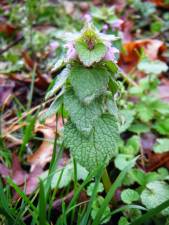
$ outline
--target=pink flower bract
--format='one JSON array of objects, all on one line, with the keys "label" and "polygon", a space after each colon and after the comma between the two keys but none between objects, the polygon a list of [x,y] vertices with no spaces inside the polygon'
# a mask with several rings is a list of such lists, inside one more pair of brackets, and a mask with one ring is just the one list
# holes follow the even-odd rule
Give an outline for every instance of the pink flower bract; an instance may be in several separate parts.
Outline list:
[{"label": "pink flower bract", "polygon": [[65,46],[68,50],[67,49],[67,54],[66,59],[69,60],[75,59],[77,56],[76,50],[74,46],[74,43],[72,42],[70,42],[65,45]]},{"label": "pink flower bract", "polygon": [[108,49],[106,55],[104,56],[104,60],[112,61],[115,62],[115,53],[119,53],[119,50],[117,48],[113,47],[112,47],[110,42],[109,42],[106,44]]},{"label": "pink flower bract", "polygon": [[117,19],[113,21],[111,25],[112,28],[118,28],[116,29],[120,28],[124,21],[120,19]]}]

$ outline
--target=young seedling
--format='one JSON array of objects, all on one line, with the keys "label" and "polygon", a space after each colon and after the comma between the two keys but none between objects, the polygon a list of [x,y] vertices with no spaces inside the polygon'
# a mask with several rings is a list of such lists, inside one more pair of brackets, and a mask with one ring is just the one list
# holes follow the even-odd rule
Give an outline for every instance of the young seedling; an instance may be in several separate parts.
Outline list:
[{"label": "young seedling", "polygon": [[[65,59],[59,61],[58,64],[59,69],[65,67],[56,78],[46,96],[48,98],[58,93],[47,114],[48,116],[52,113],[56,112],[62,104],[69,115],[68,120],[64,127],[64,144],[70,151],[73,157],[76,161],[90,172],[92,172],[102,164],[106,167],[111,159],[116,156],[119,139],[118,125],[116,115],[113,106],[115,106],[114,97],[119,88],[118,83],[115,79],[115,74],[118,73],[118,67],[115,60],[115,55],[118,51],[116,48],[112,47],[112,41],[118,39],[112,35],[107,35],[99,33],[90,23],[87,23],[81,33],[68,42],[67,46],[67,54]],[[103,175],[103,184],[107,192],[111,184],[106,169]]]}]

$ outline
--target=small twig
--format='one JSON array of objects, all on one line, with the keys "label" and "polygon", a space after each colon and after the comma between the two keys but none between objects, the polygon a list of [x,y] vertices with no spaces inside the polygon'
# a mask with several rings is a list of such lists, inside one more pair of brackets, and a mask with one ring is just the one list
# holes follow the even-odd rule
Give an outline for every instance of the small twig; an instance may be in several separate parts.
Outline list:
[{"label": "small twig", "polygon": [[23,35],[22,35],[15,40],[15,41],[10,44],[5,48],[0,50],[0,55],[1,55],[7,51],[11,48],[16,45],[22,40],[24,39]]},{"label": "small twig", "polygon": [[63,198],[62,199],[60,198],[54,201],[52,206],[53,206],[54,209],[58,209],[61,208],[62,202],[65,201],[63,202],[68,203],[72,198],[74,194],[74,191],[72,191],[69,193]]},{"label": "small twig", "polygon": [[139,137],[140,139],[140,146],[141,160],[141,164],[144,169],[145,169],[145,163],[144,159],[145,159],[143,146],[142,145],[141,141],[141,137]]},{"label": "small twig", "polygon": [[16,143],[14,144],[22,144],[22,140],[15,137],[10,134],[9,134],[5,136],[6,138],[14,142]]},{"label": "small twig", "polygon": [[25,123],[21,124],[16,127],[15,127],[18,123],[20,121],[26,117],[27,115],[31,114],[38,109],[45,106],[46,104],[51,102],[55,97],[54,97],[50,99],[49,100],[33,108],[27,112],[23,113],[21,117],[18,119],[17,118],[17,117],[14,118],[10,121],[8,122],[13,124],[6,130],[5,129],[6,133],[1,137],[6,137],[4,136],[8,135],[13,132],[17,130],[21,127],[25,125]]}]

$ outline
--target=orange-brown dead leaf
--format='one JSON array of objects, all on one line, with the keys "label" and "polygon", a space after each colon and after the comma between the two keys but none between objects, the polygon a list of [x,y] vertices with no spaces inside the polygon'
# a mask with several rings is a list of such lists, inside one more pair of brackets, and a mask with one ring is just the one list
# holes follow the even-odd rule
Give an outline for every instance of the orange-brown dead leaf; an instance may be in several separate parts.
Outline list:
[{"label": "orange-brown dead leaf", "polygon": [[0,26],[0,33],[4,33],[5,35],[10,36],[16,29],[13,25],[5,22],[6,21],[1,21]]},{"label": "orange-brown dead leaf", "polygon": [[12,91],[13,93],[13,88],[15,87],[15,83],[12,81],[3,76],[0,76],[0,107],[7,105],[9,105],[11,101]]},{"label": "orange-brown dead leaf", "polygon": [[156,5],[160,7],[167,8],[169,8],[169,3],[165,3],[165,0],[151,0],[151,2],[152,2]]},{"label": "orange-brown dead leaf", "polygon": [[168,169],[169,167],[169,153],[165,153],[159,154],[155,153],[151,153],[151,155],[148,159],[147,164],[146,162],[146,166],[145,168],[147,172],[153,171],[159,168],[159,167],[166,166]]},{"label": "orange-brown dead leaf", "polygon": [[31,165],[31,171],[34,170],[35,167],[39,166],[43,168],[47,163],[51,161],[53,150],[53,143],[55,138],[56,132],[56,117],[54,116],[52,117],[47,119],[44,125],[37,123],[35,127],[35,133],[39,132],[42,133],[44,140],[36,151],[31,155],[27,157],[27,160],[30,165]]},{"label": "orange-brown dead leaf", "polygon": [[153,150],[152,150],[157,138],[153,133],[146,133],[142,135],[141,140],[142,147],[144,156],[145,156],[145,164],[143,169],[147,172],[153,171],[157,169],[162,166],[167,166],[165,167],[169,168],[169,153],[164,153],[158,154],[153,152]]},{"label": "orange-brown dead leaf", "polygon": [[51,82],[51,78],[49,74],[41,73],[43,72],[39,69],[38,64],[35,60],[32,59],[30,55],[27,51],[23,51],[22,54],[23,60],[24,58],[25,66],[29,69],[27,70],[33,71],[34,69],[37,75],[36,79],[35,80],[35,84],[38,88],[42,89],[46,89],[50,83]]},{"label": "orange-brown dead leaf", "polygon": [[121,53],[120,57],[119,62],[120,67],[127,73],[129,72],[138,64],[140,56],[139,55],[142,48],[144,49],[146,55],[152,60],[159,59],[166,48],[163,42],[159,40],[150,39],[147,39],[143,40],[139,40],[125,43],[123,47],[124,47],[124,53]]}]

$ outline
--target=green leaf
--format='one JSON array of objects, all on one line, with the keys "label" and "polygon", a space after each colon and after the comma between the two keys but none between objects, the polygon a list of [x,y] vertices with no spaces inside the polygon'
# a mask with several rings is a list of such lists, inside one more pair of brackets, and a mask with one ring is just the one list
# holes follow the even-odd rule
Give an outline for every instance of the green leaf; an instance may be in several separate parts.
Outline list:
[{"label": "green leaf", "polygon": [[[104,198],[102,196],[98,196],[93,203],[92,207],[91,216],[94,221],[95,219],[97,214],[99,210],[102,205],[103,201],[104,203]],[[107,223],[111,218],[110,214],[111,212],[110,208],[109,207],[108,205],[105,209],[104,213],[103,213],[101,218],[102,222],[101,224]]]},{"label": "green leaf", "polygon": [[[83,167],[79,164],[77,162],[77,180],[85,180],[88,174],[88,171]],[[74,179],[74,174],[73,176]],[[73,172],[74,173],[74,169]]]},{"label": "green leaf", "polygon": [[159,83],[159,82],[158,78],[157,80],[155,76],[147,76],[145,77],[141,79],[140,78],[139,86],[142,90],[142,94],[147,92],[154,91],[157,87]]},{"label": "green leaf", "polygon": [[145,177],[146,173],[145,175],[145,172],[139,169],[135,168],[133,168],[130,172],[129,170],[128,176],[132,178],[133,181],[138,183],[138,184],[142,186],[146,184]]},{"label": "green leaf", "polygon": [[125,131],[129,128],[132,123],[134,119],[134,115],[133,111],[129,110],[121,110],[120,112],[121,122],[120,129],[120,133],[124,132]]},{"label": "green leaf", "polygon": [[57,188],[61,188],[65,187],[71,182],[73,174],[72,175],[73,169],[73,165],[71,164],[69,164],[67,165],[63,168],[57,171],[54,175],[51,182],[51,187],[52,189]]},{"label": "green leaf", "polygon": [[80,102],[78,98],[75,95],[73,90],[72,89],[68,89],[70,90],[67,90],[64,96],[64,104],[65,108],[69,113],[71,120],[76,126],[78,130],[83,132],[87,134],[89,134],[93,127],[93,124],[98,117],[101,116],[102,112],[102,106],[101,101],[97,99],[92,102],[88,105],[86,105]]},{"label": "green leaf", "polygon": [[141,103],[135,106],[137,107],[135,108],[138,114],[138,116],[140,119],[141,120],[144,122],[147,122],[151,120],[152,118],[153,120],[154,113],[154,109],[145,105],[144,103]]},{"label": "green leaf", "polygon": [[128,139],[127,144],[127,146],[125,147],[129,148],[130,146],[130,152],[127,153],[130,154],[135,155],[139,152],[140,144],[140,137],[136,135],[133,135],[132,137]]},{"label": "green leaf", "polygon": [[73,123],[69,121],[65,126],[64,133],[64,142],[66,147],[70,148],[70,150],[75,159],[83,166],[88,170],[90,171],[94,170],[100,165],[104,162],[105,167],[111,159],[111,158],[117,154],[117,147],[119,140],[118,128],[114,116],[106,114],[105,114],[101,116],[103,117],[97,119],[94,124],[94,127],[90,135],[90,136],[87,137],[83,135],[78,131]]},{"label": "green leaf", "polygon": [[104,63],[108,69],[112,74],[116,74],[117,73],[119,69],[116,63],[114,63],[111,61],[104,61]]},{"label": "green leaf", "polygon": [[61,58],[58,60],[57,61],[53,66],[51,73],[52,71],[52,73],[57,71],[61,69],[62,69],[65,64],[64,60],[65,59]]},{"label": "green leaf", "polygon": [[[60,168],[56,170],[52,178],[51,183],[51,187],[52,189],[57,188],[63,188],[69,185],[69,183],[73,180],[74,176],[74,171],[73,164],[72,162],[68,164],[63,168]],[[83,167],[78,164],[77,165],[77,180],[85,180],[88,174],[87,170]],[[45,180],[48,176],[48,170],[47,170],[39,177],[43,180]]]},{"label": "green leaf", "polygon": [[63,91],[61,94],[60,92],[58,96],[56,96],[56,97],[50,106],[47,111],[40,115],[40,120],[45,120],[47,118],[52,116],[52,115],[57,113],[60,108],[61,104],[62,106],[63,100],[63,95],[62,97]]},{"label": "green leaf", "polygon": [[63,86],[66,81],[68,77],[70,72],[70,68],[69,67],[65,67],[67,68],[64,68],[60,74],[58,75],[57,76],[55,80],[54,80],[49,88],[50,88],[45,97],[45,99],[47,99],[51,97]]},{"label": "green leaf", "polygon": [[125,154],[118,154],[114,161],[115,165],[115,167],[119,169],[119,170],[123,170],[124,169],[131,159],[133,159],[133,155]]},{"label": "green leaf", "polygon": [[161,21],[156,21],[152,23],[151,24],[150,28],[151,32],[155,33],[158,32],[156,33],[160,32],[164,25]]},{"label": "green leaf", "polygon": [[118,225],[129,225],[130,224],[127,219],[127,218],[123,216],[119,218],[121,219],[118,221]]},{"label": "green leaf", "polygon": [[143,92],[143,89],[139,86],[137,87],[133,86],[128,89],[129,94],[136,96],[142,96]]},{"label": "green leaf", "polygon": [[107,50],[106,46],[102,43],[99,42],[94,44],[94,47],[91,49],[88,48],[87,44],[83,41],[78,41],[75,45],[76,50],[81,62],[85,65],[84,66],[90,67],[93,63],[99,62],[104,56],[105,55]]},{"label": "green leaf", "polygon": [[139,134],[148,132],[149,131],[149,127],[147,125],[139,123],[136,123],[134,124],[129,127],[129,131]]},{"label": "green leaf", "polygon": [[167,152],[169,151],[169,139],[165,138],[160,138],[156,140],[157,142],[153,147],[154,152],[158,153],[162,153]]},{"label": "green leaf", "polygon": [[155,172],[147,172],[149,173],[145,173],[145,182],[146,184],[151,182],[154,181],[161,179],[160,178],[159,174]]},{"label": "green leaf", "polygon": [[144,186],[148,183],[152,182],[153,181],[159,180],[160,179],[160,175],[159,174],[155,172],[150,172],[146,173],[143,171],[135,168],[131,170],[128,174],[129,179],[131,179],[133,184],[135,182],[142,186]]},{"label": "green leaf", "polygon": [[[90,184],[87,188],[87,194],[88,196],[92,196],[93,191],[95,184],[93,181],[91,184],[90,182]],[[102,183],[100,182],[98,185],[97,189],[97,193],[100,193],[104,191],[104,188]]]},{"label": "green leaf", "polygon": [[131,204],[132,202],[140,200],[139,199],[139,195],[135,190],[131,189],[128,188],[128,189],[122,191],[121,196],[122,201],[127,204]]},{"label": "green leaf", "polygon": [[112,78],[110,78],[109,86],[110,90],[113,95],[118,91],[120,90],[120,86],[119,83]]},{"label": "green leaf", "polygon": [[169,133],[169,118],[164,118],[166,119],[161,119],[157,121],[153,127],[157,132],[163,135],[168,135]]},{"label": "green leaf", "polygon": [[118,110],[118,109],[115,101],[112,97],[108,97],[107,100],[107,109],[109,113],[113,115],[118,119],[119,118],[118,115],[119,117]]},{"label": "green leaf", "polygon": [[150,106],[155,111],[163,115],[167,115],[168,117],[169,113],[169,104],[158,99],[153,99],[151,96],[150,99],[147,99],[147,103],[149,104],[149,108]]},{"label": "green leaf", "polygon": [[[160,181],[154,181],[152,182],[147,184],[146,187],[141,194],[141,200],[144,205],[149,209],[155,208],[156,207],[162,203],[169,199],[169,185],[167,183]],[[164,215],[169,215],[169,207],[165,209],[161,212]]]},{"label": "green leaf", "polygon": [[132,137],[128,139],[126,144],[124,146],[124,144],[121,146],[120,146],[119,150],[120,148],[120,153],[127,154],[135,156],[139,151],[140,145],[140,137],[136,135],[133,135]]},{"label": "green leaf", "polygon": [[165,72],[169,69],[168,68],[167,64],[159,60],[153,60],[153,61],[149,59],[145,59],[141,61],[138,65],[138,69],[144,72],[149,74],[150,73],[155,74],[157,75],[163,73],[161,72]]},{"label": "green leaf", "polygon": [[168,177],[169,173],[168,169],[163,167],[161,167],[157,170],[159,175],[161,179],[162,180],[163,180]]},{"label": "green leaf", "polygon": [[98,97],[104,93],[106,92],[108,84],[110,74],[109,73],[106,69],[100,66],[98,66],[95,68],[85,68],[81,66],[76,66],[71,69],[70,81],[72,85],[76,95],[79,97],[80,101],[81,101],[88,104],[92,101],[97,97]]}]

